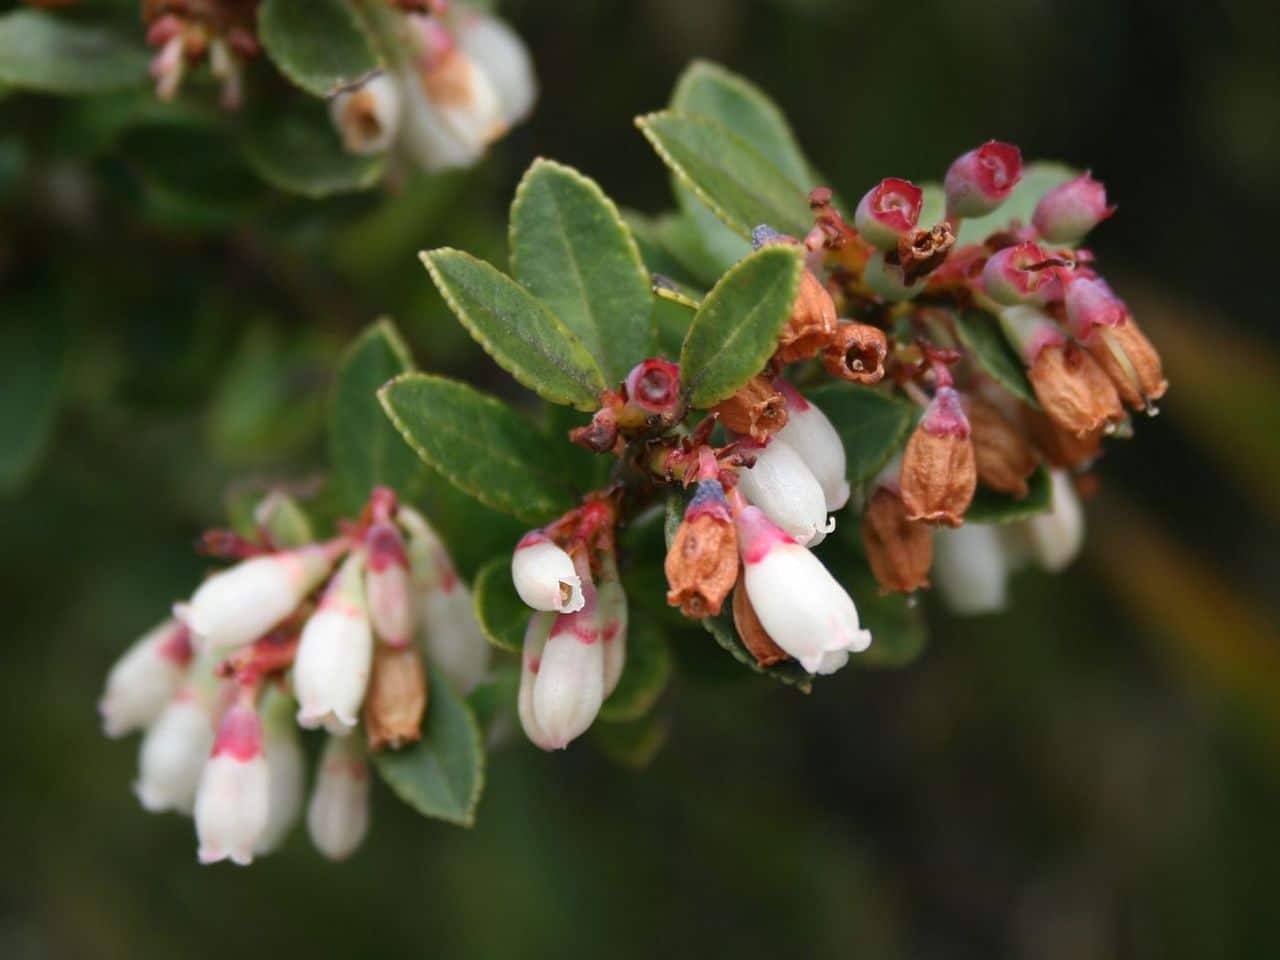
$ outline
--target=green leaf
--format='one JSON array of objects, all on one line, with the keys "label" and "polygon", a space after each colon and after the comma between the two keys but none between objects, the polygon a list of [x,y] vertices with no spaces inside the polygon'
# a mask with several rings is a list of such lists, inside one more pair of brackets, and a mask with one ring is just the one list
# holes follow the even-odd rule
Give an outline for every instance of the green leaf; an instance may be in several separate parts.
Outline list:
[{"label": "green leaf", "polygon": [[634,365],[650,354],[653,340],[650,318],[649,277],[636,244],[614,205],[594,181],[566,166],[540,158],[528,170],[517,189],[511,212],[511,267],[515,278],[535,296],[542,299],[593,355],[610,386],[620,382]]},{"label": "green leaf", "polygon": [[671,103],[672,110],[686,114],[705,117],[718,122],[754,148],[802,191],[809,191],[814,179],[810,168],[783,113],[764,92],[743,77],[709,61],[694,60],[676,82]]},{"label": "green leaf", "polygon": [[803,268],[800,248],[788,246],[770,246],[753,253],[725,274],[703,301],[692,322],[681,352],[681,376],[692,405],[704,409],[732,395],[763,367],[776,348],[777,336],[789,317]]},{"label": "green leaf", "polygon": [[849,384],[829,384],[806,392],[806,397],[826,414],[840,435],[847,457],[847,477],[852,487],[861,484],[873,477],[904,444],[916,417],[916,409],[913,405],[890,394],[868,387]]},{"label": "green leaf", "polygon": [[149,55],[142,41],[141,28],[132,35],[118,34],[106,27],[65,19],[37,10],[18,10],[0,18],[0,82],[20,88],[64,95],[90,95],[107,93],[143,85],[147,79]]},{"label": "green leaf", "polygon": [[1052,162],[1034,162],[1024,166],[1022,179],[998,209],[984,217],[964,220],[961,225],[956,241],[961,244],[982,242],[987,236],[1004,229],[1016,220],[1025,225],[1029,224],[1036,205],[1042,196],[1049,190],[1079,175],[1080,171],[1060,163]]},{"label": "green leaf", "polygon": [[1028,495],[1020,500],[1009,495],[979,486],[972,502],[964,517],[966,523],[1005,523],[1023,519],[1048,510],[1052,507],[1052,482],[1048,471],[1042,464],[1028,479]]},{"label": "green leaf", "polygon": [[611,723],[602,719],[594,724],[591,731],[593,742],[607,757],[632,770],[642,770],[650,764],[669,737],[671,725],[668,717],[648,714],[633,720]]},{"label": "green leaf", "polygon": [[425,816],[468,827],[472,825],[485,778],[485,760],[480,731],[471,710],[435,669],[429,672],[429,697],[421,741],[399,750],[381,752],[373,755],[373,762],[382,778],[403,801]]},{"label": "green leaf", "polygon": [[706,289],[713,286],[725,271],[725,265],[720,263],[708,252],[699,228],[683,210],[662,215],[654,224],[654,235],[670,258],[682,265],[681,270],[691,279],[691,285]]},{"label": "green leaf", "polygon": [[[650,276],[651,284],[661,277],[663,281],[681,285],[694,286],[694,273],[671,252],[666,249],[660,226],[661,220],[630,210],[623,210],[621,214],[633,237]],[[666,218],[676,215],[667,213]]]},{"label": "green leaf", "polygon": [[511,579],[511,557],[509,553],[493,558],[481,568],[473,583],[473,600],[478,621],[489,642],[500,649],[518,653],[523,649],[524,634],[533,611],[519,598]]},{"label": "green leaf", "polygon": [[956,316],[956,328],[960,339],[975,362],[1001,385],[1021,400],[1034,408],[1040,408],[1022,362],[1002,331],[997,319],[984,311],[968,310]]},{"label": "green leaf", "polygon": [[752,252],[752,245],[729,227],[689,189],[673,176],[672,189],[684,218],[691,225],[693,234],[704,257],[716,267],[716,277]]},{"label": "green leaf", "polygon": [[258,12],[258,35],[267,54],[285,76],[302,89],[318,97],[325,97],[383,67],[381,61],[357,14],[346,0],[264,0]]},{"label": "green leaf", "polygon": [[486,678],[477,685],[467,699],[481,731],[492,737],[496,725],[505,716],[515,722],[515,705],[517,701],[521,666],[517,663],[507,662],[495,665]]},{"label": "green leaf", "polygon": [[252,539],[259,533],[261,519],[273,543],[278,547],[293,548],[315,542],[314,528],[308,514],[293,497],[279,490],[266,491],[242,488],[228,492],[226,504],[231,528],[240,535]]},{"label": "green leaf", "polygon": [[598,408],[598,395],[607,386],[599,367],[583,343],[546,306],[518,284],[487,263],[458,250],[443,248],[419,254],[446,302],[475,339],[496,362],[522,384],[550,402],[566,404],[588,411]]},{"label": "green leaf", "polygon": [[629,622],[625,666],[616,688],[599,710],[599,719],[606,722],[628,721],[637,719],[651,710],[667,687],[672,669],[671,651],[665,637],[647,620],[638,621],[633,617]]},{"label": "green leaf", "polygon": [[805,190],[793,183],[767,158],[724,126],[706,118],[669,111],[640,116],[636,123],[664,161],[682,182],[728,226],[748,240],[755,225],[766,224],[786,233],[802,237],[810,228],[812,219]]},{"label": "green leaf", "polygon": [[700,303],[700,299],[693,299],[684,290],[655,285],[653,292],[653,319],[658,351],[668,358],[678,359],[690,326]]},{"label": "green leaf", "polygon": [[50,439],[55,422],[65,362],[66,346],[62,324],[47,316],[23,315],[25,309],[10,301],[5,324],[0,327],[0,495],[15,493],[35,468]]},{"label": "green leaf", "polygon": [[422,459],[463,491],[482,503],[530,523],[545,523],[571,506],[570,479],[562,474],[555,445],[534,425],[496,399],[451,379],[423,374],[404,374],[382,388],[377,394],[393,423]]},{"label": "green leaf", "polygon": [[329,447],[331,468],[340,506],[352,514],[360,509],[374,487],[386,484],[402,496],[410,496],[423,469],[421,462],[381,409],[377,394],[381,386],[414,368],[409,353],[390,319],[382,319],[365,330],[349,347],[338,370],[331,394],[329,414]]},{"label": "green leaf", "polygon": [[280,190],[313,198],[368,189],[380,181],[385,169],[385,156],[355,156],[345,151],[329,119],[327,109],[322,102],[296,97],[282,104],[263,100],[247,121],[241,141],[241,149],[246,163],[262,179]]},{"label": "green leaf", "polygon": [[[762,668],[745,646],[735,630],[730,604],[726,602],[720,614],[703,618],[699,622],[708,633],[736,660],[757,673],[761,673],[808,694],[812,688],[812,678],[797,662],[789,661]],[[668,548],[673,540],[683,517],[688,498],[680,494],[673,494],[666,501],[665,537]]]}]

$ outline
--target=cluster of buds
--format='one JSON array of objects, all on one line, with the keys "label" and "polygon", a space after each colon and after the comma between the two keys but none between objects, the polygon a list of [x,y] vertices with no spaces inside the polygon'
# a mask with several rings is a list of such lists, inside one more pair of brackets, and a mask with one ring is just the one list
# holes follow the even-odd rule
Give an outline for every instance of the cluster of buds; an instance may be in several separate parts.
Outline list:
[{"label": "cluster of buds", "polygon": [[346,150],[360,156],[394,151],[412,164],[429,171],[470,166],[480,159],[487,147],[528,115],[538,94],[530,57],[522,41],[506,24],[492,16],[442,2],[397,4],[402,10],[379,10],[375,22],[384,44],[388,68],[334,94],[329,103],[332,120]]},{"label": "cluster of buds", "polygon": [[245,62],[258,54],[260,48],[256,35],[256,19],[258,0],[144,0],[142,11],[147,26],[146,41],[156,52],[149,65],[158,98],[169,101],[176,96],[187,71],[207,58],[210,71],[221,84],[221,100],[225,109],[236,110],[243,101],[242,76]]},{"label": "cluster of buds", "polygon": [[472,603],[442,544],[425,519],[384,487],[377,489],[360,518],[332,540],[284,550],[274,547],[265,514],[279,504],[269,496],[260,510],[260,535],[253,541],[225,531],[212,531],[202,540],[206,551],[240,561],[205,580],[186,603],[175,604],[173,617],[143,636],[111,669],[99,707],[108,737],[144,730],[135,789],[144,809],[194,814],[200,861],[246,863],[276,847],[302,813],[305,771],[297,727],[327,732],[305,818],[314,845],[331,860],[346,858],[359,846],[368,825],[369,753],[398,748],[420,739],[427,703],[426,669],[436,670],[464,694],[488,672],[488,646],[475,619]]}]

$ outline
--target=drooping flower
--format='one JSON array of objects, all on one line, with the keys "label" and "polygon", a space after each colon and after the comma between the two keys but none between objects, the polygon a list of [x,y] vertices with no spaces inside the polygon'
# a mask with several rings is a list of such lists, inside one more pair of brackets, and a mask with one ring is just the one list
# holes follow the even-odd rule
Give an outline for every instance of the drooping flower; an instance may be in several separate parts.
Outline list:
[{"label": "drooping flower", "polygon": [[891,477],[886,484],[877,487],[868,501],[863,515],[861,532],[868,562],[882,592],[910,593],[929,586],[930,571],[933,563],[933,531],[925,521],[911,519],[897,488],[896,477]]},{"label": "drooping flower", "polygon": [[1032,516],[1023,521],[1023,529],[1032,549],[1032,554],[1041,567],[1051,572],[1058,572],[1064,569],[1076,558],[1083,544],[1085,528],[1083,511],[1070,475],[1064,470],[1055,469],[1051,472],[1052,488],[1052,505],[1049,510]]},{"label": "drooping flower", "polygon": [[386,152],[394,143],[399,132],[401,117],[401,100],[398,86],[392,77],[384,73],[379,73],[365,80],[355,87],[337,93],[329,103],[331,117],[346,150],[356,155],[372,155]]},{"label": "drooping flower", "polygon": [[268,813],[266,823],[254,846],[255,855],[264,855],[276,849],[297,821],[301,813],[305,789],[305,762],[294,718],[295,705],[291,697],[279,689],[270,689],[266,694],[261,710],[263,729],[263,751],[266,755],[268,774]]},{"label": "drooping flower", "polygon": [[699,482],[666,556],[664,569],[669,587],[667,603],[680,608],[685,615],[696,618],[718,614],[726,597],[737,579],[739,564],[736,530],[721,483],[715,479],[706,479]]},{"label": "drooping flower", "polygon": [[899,487],[909,519],[955,526],[960,525],[976,491],[977,476],[971,430],[958,393],[953,387],[943,386],[938,389],[908,442],[904,452]]},{"label": "drooping flower", "polygon": [[1005,608],[1007,598],[1007,581],[1010,570],[1008,552],[1003,542],[1000,529],[995,525],[968,523],[958,528],[938,530],[935,538],[934,581],[948,607],[957,614],[972,615],[997,612]]},{"label": "drooping flower", "polygon": [[427,688],[421,653],[412,647],[396,649],[385,644],[376,644],[371,677],[365,697],[363,714],[365,735],[370,750],[375,752],[388,748],[396,749],[421,739],[422,720],[427,704]]},{"label": "drooping flower", "polygon": [[582,609],[585,601],[581,582],[569,554],[540,531],[533,531],[523,536],[512,555],[512,580],[521,599],[533,609],[571,613]]},{"label": "drooping flower", "polygon": [[816,546],[835,526],[834,520],[828,520],[826,496],[820,483],[801,457],[790,445],[776,437],[766,446],[752,451],[756,457],[754,465],[739,471],[739,488],[750,503],[758,507],[776,524],[803,545]]},{"label": "drooping flower", "polygon": [[251,863],[259,840],[269,821],[269,770],[263,747],[262,723],[251,701],[234,703],[223,715],[210,757],[204,764],[196,796],[194,815],[199,842],[198,859],[206,864],[228,859],[241,866]]},{"label": "drooping flower", "polygon": [[294,689],[299,702],[298,723],[309,730],[322,726],[334,734],[347,733],[357,723],[371,668],[373,641],[363,583],[365,560],[363,551],[352,551],[330,582],[318,608],[304,626],[294,665]]},{"label": "drooping flower", "polygon": [[831,422],[819,408],[804,397],[787,382],[779,378],[775,384],[787,399],[788,419],[786,426],[777,434],[777,438],[795,450],[819,482],[824,494],[827,511],[833,512],[843,508],[848,501],[851,491],[846,475],[846,456],[843,443]]},{"label": "drooping flower", "polygon": [[363,747],[358,737],[330,735],[320,758],[316,779],[307,810],[307,826],[310,837],[317,850],[330,860],[339,861],[346,859],[358,849],[367,831],[369,816],[369,770]]},{"label": "drooping flower", "polygon": [[391,520],[372,524],[366,534],[365,541],[368,556],[366,578],[367,599],[370,619],[376,635],[392,647],[405,648],[411,641],[414,628],[414,609],[408,556],[403,538],[397,526]]},{"label": "drooping flower", "polygon": [[214,741],[214,713],[218,691],[210,659],[204,658],[193,665],[183,685],[147,729],[139,749],[139,770],[134,789],[144,809],[150,812],[173,810],[188,813],[192,810],[202,769]]},{"label": "drooping flower", "polygon": [[98,704],[105,735],[116,738],[148,726],[159,716],[180,686],[192,656],[189,628],[176,619],[170,618],[149,631],[125,652],[109,672],[104,692]]}]

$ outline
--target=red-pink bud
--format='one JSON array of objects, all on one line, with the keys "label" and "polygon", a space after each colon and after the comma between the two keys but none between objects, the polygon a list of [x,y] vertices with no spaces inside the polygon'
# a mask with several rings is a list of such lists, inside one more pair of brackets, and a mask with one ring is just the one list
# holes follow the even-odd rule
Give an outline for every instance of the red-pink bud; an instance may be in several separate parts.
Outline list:
[{"label": "red-pink bud", "polygon": [[626,392],[629,401],[649,413],[659,415],[671,412],[678,401],[680,389],[679,365],[660,358],[649,358],[632,368],[625,381]]},{"label": "red-pink bud", "polygon": [[915,228],[918,222],[923,202],[923,194],[920,188],[906,180],[895,178],[885,178],[862,198],[855,211],[855,225],[865,239],[879,248],[887,251],[896,249],[898,240]]},{"label": "red-pink bud", "polygon": [[1077,243],[1100,222],[1113,214],[1116,207],[1107,205],[1105,187],[1087,172],[1047,192],[1037,204],[1032,219],[1033,225],[1042,238],[1052,243],[1071,244]]},{"label": "red-pink bud", "polygon": [[1005,305],[1024,303],[1042,303],[1054,285],[1055,270],[1042,266],[1049,258],[1036,243],[1027,242],[999,250],[988,259],[983,272],[983,282],[986,292],[993,300]]},{"label": "red-pink bud", "polygon": [[391,520],[371,524],[366,537],[367,556],[366,589],[371,622],[377,635],[386,643],[397,648],[406,647],[411,640],[414,626],[409,563],[404,541],[397,526]]},{"label": "red-pink bud", "polygon": [[1069,279],[1065,295],[1067,317],[1073,333],[1081,342],[1089,342],[1096,330],[1102,327],[1114,327],[1124,322],[1128,312],[1127,307],[1111,290],[1105,281],[1099,278],[1074,275]]},{"label": "red-pink bud", "polygon": [[948,219],[983,216],[995,210],[1006,198],[1020,180],[1022,173],[1022,161],[1020,151],[1016,146],[992,140],[958,157],[947,171],[944,182]]}]

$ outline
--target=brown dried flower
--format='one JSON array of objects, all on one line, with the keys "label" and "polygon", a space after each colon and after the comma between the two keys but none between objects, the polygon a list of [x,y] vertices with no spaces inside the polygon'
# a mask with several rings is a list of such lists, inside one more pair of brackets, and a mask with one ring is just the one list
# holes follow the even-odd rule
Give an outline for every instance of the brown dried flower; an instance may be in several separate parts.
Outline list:
[{"label": "brown dried flower", "polygon": [[968,395],[965,399],[965,409],[970,425],[978,479],[985,486],[1021,499],[1028,494],[1027,478],[1035,471],[1039,461],[1022,427],[1009,419],[993,404],[978,396]]},{"label": "brown dried flower", "polygon": [[718,614],[726,597],[737,579],[739,564],[736,531],[722,487],[716,479],[702,480],[666,555],[664,569],[670,589],[666,597],[670,605],[679,607],[686,616],[697,618]]},{"label": "brown dried flower", "polygon": [[790,317],[779,336],[777,358],[783,363],[790,363],[813,357],[824,348],[836,331],[837,323],[837,312],[833,299],[817,277],[806,268],[802,274]]},{"label": "brown dried flower", "polygon": [[1135,410],[1147,408],[1167,391],[1168,383],[1163,377],[1161,360],[1158,352],[1133,319],[1129,317],[1115,326],[1097,328],[1087,343],[1087,349],[1111,380],[1124,404]]},{"label": "brown dried flower", "polygon": [[975,493],[977,479],[974,450],[968,421],[961,406],[959,395],[953,387],[940,387],[906,446],[900,476],[901,497],[910,519],[960,526]]},{"label": "brown dried flower", "polygon": [[713,410],[727,428],[741,434],[746,434],[758,442],[763,442],[787,424],[786,401],[782,394],[775,389],[767,376],[761,374],[754,377],[730,398],[715,406]]},{"label": "brown dried flower", "polygon": [[751,604],[744,586],[740,584],[733,592],[732,607],[735,627],[743,643],[761,667],[767,667],[792,658],[777,645],[763,628],[754,609]]},{"label": "brown dried flower", "polygon": [[1103,427],[1080,437],[1062,428],[1043,413],[1028,407],[1023,407],[1023,420],[1029,431],[1034,444],[1051,466],[1066,469],[1074,469],[1089,464],[1101,455]]},{"label": "brown dried flower", "polygon": [[420,653],[412,646],[398,650],[380,642],[376,647],[363,712],[367,740],[370,750],[378,751],[388,747],[395,749],[420,739],[422,722],[427,702],[425,671]]},{"label": "brown dried flower", "polygon": [[888,348],[886,334],[877,327],[864,323],[848,322],[839,324],[835,334],[823,351],[822,360],[825,370],[833,376],[861,384],[874,384],[884,376],[884,363]]},{"label": "brown dried flower", "polygon": [[898,592],[907,593],[930,586],[928,576],[933,560],[932,531],[926,523],[910,519],[899,493],[881,486],[871,497],[862,519],[862,534],[868,560],[882,593]]},{"label": "brown dried flower", "polygon": [[1029,371],[1029,377],[1038,400],[1047,415],[1058,425],[1077,436],[1089,434],[1124,415],[1119,396],[1110,378],[1094,358],[1075,343],[1048,344],[1038,351]]}]

